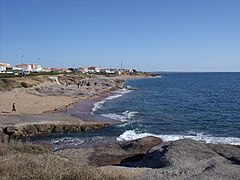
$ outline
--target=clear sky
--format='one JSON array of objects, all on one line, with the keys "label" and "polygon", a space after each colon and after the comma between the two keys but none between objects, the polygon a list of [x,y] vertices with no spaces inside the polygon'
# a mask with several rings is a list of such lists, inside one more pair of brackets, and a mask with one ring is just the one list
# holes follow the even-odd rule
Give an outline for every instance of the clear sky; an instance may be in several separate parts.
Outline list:
[{"label": "clear sky", "polygon": [[61,67],[78,66],[86,67],[94,65],[101,67],[115,67],[120,68],[120,63],[122,59],[124,68],[135,68],[139,70],[152,71],[240,71],[240,0],[0,0],[0,62],[8,62],[14,65],[21,63],[21,56],[24,55],[22,59],[23,63],[35,63],[39,61],[45,67],[49,66]]}]

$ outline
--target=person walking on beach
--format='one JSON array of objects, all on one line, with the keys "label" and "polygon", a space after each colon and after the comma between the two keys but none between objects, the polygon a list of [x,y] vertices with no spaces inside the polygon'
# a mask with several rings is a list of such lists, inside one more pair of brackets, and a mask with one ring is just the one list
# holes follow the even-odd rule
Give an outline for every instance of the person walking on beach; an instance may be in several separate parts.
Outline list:
[{"label": "person walking on beach", "polygon": [[16,108],[15,103],[13,103],[12,108],[12,112],[16,112]]}]

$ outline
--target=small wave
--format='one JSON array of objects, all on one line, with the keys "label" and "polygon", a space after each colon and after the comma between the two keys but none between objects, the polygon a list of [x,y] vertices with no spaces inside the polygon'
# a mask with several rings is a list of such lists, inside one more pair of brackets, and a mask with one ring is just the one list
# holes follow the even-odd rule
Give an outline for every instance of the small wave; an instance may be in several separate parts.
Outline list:
[{"label": "small wave", "polygon": [[129,120],[133,119],[133,117],[139,112],[133,111],[127,111],[129,110],[126,111],[121,114],[116,114],[112,113],[108,114],[102,114],[102,116],[110,118],[115,120],[119,120],[123,122],[125,122]]},{"label": "small wave", "polygon": [[93,115],[93,111],[94,112],[101,108],[106,101],[107,100],[103,100],[95,103],[93,109],[92,107],[92,112],[91,112]]},{"label": "small wave", "polygon": [[116,126],[120,128],[123,127],[127,126],[131,124],[130,122],[124,122],[126,123],[117,124]]},{"label": "small wave", "polygon": [[196,133],[196,135],[159,135],[148,133],[137,133],[133,130],[127,130],[129,131],[125,131],[123,134],[116,138],[119,141],[129,140],[133,140],[149,136],[152,136],[160,138],[164,141],[175,141],[181,139],[189,138],[197,141],[201,141],[206,143],[221,144],[225,144],[240,145],[240,138],[232,137],[214,137],[209,135],[205,135],[202,133]]},{"label": "small wave", "polygon": [[114,92],[114,94],[100,101],[95,103],[93,108],[92,109],[92,115],[93,113],[94,112],[101,108],[106,101],[115,99],[120,97],[127,93],[131,92],[132,91],[127,89],[123,88],[125,89],[121,89]]},{"label": "small wave", "polygon": [[55,150],[67,147],[75,147],[84,143],[86,141],[78,138],[67,137],[63,137],[65,138],[55,139],[51,141],[54,147],[54,151]]}]

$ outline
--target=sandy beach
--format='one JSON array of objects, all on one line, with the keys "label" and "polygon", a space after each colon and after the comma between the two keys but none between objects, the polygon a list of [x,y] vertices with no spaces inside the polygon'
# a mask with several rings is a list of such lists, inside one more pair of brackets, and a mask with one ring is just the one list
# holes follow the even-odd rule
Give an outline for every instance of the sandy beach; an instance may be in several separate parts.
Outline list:
[{"label": "sandy beach", "polygon": [[[30,94],[23,89],[18,89],[13,91],[5,92],[1,92],[0,97],[1,101],[0,106],[0,110],[2,115],[11,115],[16,114],[20,115],[25,114],[39,114],[43,113],[47,111],[51,111],[57,109],[62,108],[74,102],[76,100],[75,99],[71,97],[61,96],[39,96],[31,94]],[[15,103],[16,105],[16,109],[17,111],[12,114],[11,112],[12,110],[12,104]]]},{"label": "sandy beach", "polygon": [[[10,91],[6,91],[0,92],[0,109],[1,115],[9,115],[16,114],[20,115],[33,114],[39,114],[47,112],[55,111],[60,110],[64,110],[70,106],[82,100],[96,98],[110,92],[123,86],[123,81],[120,79],[126,79],[129,77],[123,77],[119,78],[119,84],[114,82],[117,78],[107,78],[96,78],[83,80],[80,88],[75,84],[71,84],[67,86],[64,84],[59,84],[47,82],[27,89],[23,88],[17,88]],[[11,113],[13,102],[15,103],[17,112]]]}]

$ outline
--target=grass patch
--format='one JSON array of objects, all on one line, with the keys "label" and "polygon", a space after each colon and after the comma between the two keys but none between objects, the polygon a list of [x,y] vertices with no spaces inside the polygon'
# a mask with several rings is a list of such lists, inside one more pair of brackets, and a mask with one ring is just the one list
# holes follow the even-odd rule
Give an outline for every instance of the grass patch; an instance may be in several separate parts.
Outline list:
[{"label": "grass patch", "polygon": [[76,162],[60,156],[54,154],[40,145],[26,144],[18,142],[12,142],[10,143],[0,143],[0,179],[11,180],[33,180],[53,180],[51,179],[60,180],[81,180],[79,179],[90,180],[94,179],[97,180],[104,179],[108,180],[113,179],[123,179],[123,176],[117,176],[113,174],[108,174],[108,172],[104,172],[97,168],[92,166],[84,165],[84,166]]},{"label": "grass patch", "polygon": [[17,81],[11,78],[1,78],[0,81],[0,91],[10,90],[16,88],[22,87]]}]

